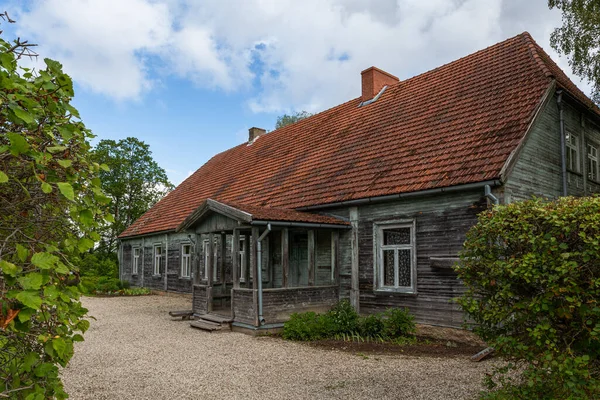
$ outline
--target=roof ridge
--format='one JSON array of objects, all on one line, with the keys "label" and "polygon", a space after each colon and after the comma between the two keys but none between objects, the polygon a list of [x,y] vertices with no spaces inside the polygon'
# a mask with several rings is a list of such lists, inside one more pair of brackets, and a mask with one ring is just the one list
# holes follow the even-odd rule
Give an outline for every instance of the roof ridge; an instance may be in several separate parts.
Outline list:
[{"label": "roof ridge", "polygon": [[530,53],[534,60],[537,64],[546,77],[550,79],[556,79],[555,75],[551,72],[539,51],[543,51],[537,43],[529,33],[526,31],[517,36],[522,39],[529,49]]}]

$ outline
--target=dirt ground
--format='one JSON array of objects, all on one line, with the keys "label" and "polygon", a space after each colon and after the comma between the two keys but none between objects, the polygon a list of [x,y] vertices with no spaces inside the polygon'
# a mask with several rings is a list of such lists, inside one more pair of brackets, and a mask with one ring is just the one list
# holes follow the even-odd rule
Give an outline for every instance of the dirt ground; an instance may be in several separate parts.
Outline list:
[{"label": "dirt ground", "polygon": [[308,399],[473,399],[480,392],[482,376],[491,370],[494,361],[472,362],[468,358],[481,348],[470,344],[447,346],[447,342],[434,340],[410,346],[395,346],[367,343],[330,342],[326,341],[309,344],[295,343],[272,337],[256,337],[234,332],[209,333],[190,328],[188,321],[172,321],[167,311],[190,308],[190,298],[167,296],[144,296],[142,297],[84,298],[84,304],[94,319],[83,343],[77,343],[74,357],[62,374],[67,392],[75,399]]}]

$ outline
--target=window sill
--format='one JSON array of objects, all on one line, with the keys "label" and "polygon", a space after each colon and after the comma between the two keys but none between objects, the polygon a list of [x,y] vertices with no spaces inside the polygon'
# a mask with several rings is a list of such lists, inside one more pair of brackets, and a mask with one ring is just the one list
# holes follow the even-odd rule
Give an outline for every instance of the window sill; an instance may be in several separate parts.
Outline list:
[{"label": "window sill", "polygon": [[187,277],[181,276],[179,278],[180,280],[184,280],[188,281],[191,280],[191,277]]},{"label": "window sill", "polygon": [[136,273],[132,273],[131,275],[132,277],[136,277],[139,275]]},{"label": "window sill", "polygon": [[417,291],[413,289],[413,290],[388,289],[377,288],[379,289],[374,289],[374,294],[379,295],[402,295],[411,296],[413,297],[418,295]]},{"label": "window sill", "polygon": [[161,276],[161,274],[153,274],[152,277],[155,278],[160,278]]},{"label": "window sill", "polygon": [[567,172],[572,174],[575,175],[582,177],[583,177],[583,173],[579,172],[569,169],[567,169]]}]

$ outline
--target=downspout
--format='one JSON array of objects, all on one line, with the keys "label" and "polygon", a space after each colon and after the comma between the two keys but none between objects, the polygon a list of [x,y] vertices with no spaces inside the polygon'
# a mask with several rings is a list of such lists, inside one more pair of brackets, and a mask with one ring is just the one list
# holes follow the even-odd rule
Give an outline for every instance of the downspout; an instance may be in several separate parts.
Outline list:
[{"label": "downspout", "polygon": [[168,234],[165,234],[165,261],[164,280],[164,291],[167,292],[168,290],[168,275],[167,277],[168,269],[168,252],[169,248],[168,243]]},{"label": "downspout", "polygon": [[142,237],[142,262],[141,269],[142,267],[141,276],[141,287],[145,287],[144,284],[144,275],[145,259],[146,255],[145,248],[145,237],[146,236]]},{"label": "downspout", "polygon": [[119,266],[119,280],[123,280],[123,265],[122,267],[123,261],[123,253],[122,244],[121,240],[117,239],[118,250],[117,253],[118,260]]},{"label": "downspout", "polygon": [[263,299],[262,276],[262,240],[270,233],[271,229],[271,225],[269,222],[265,231],[260,236],[257,241],[257,272],[258,294],[258,303],[259,325],[263,325],[265,321],[263,315]]},{"label": "downspout", "polygon": [[490,185],[485,185],[484,188],[484,196],[490,200],[494,205],[498,205],[499,203],[499,201],[497,197],[493,194],[492,193]]},{"label": "downspout", "polygon": [[564,123],[563,106],[562,97],[563,93],[561,89],[557,91],[558,96],[557,99],[557,103],[559,111],[560,131],[561,158],[562,186],[562,192],[563,196],[567,196],[567,180],[566,157],[566,151],[565,134]]}]

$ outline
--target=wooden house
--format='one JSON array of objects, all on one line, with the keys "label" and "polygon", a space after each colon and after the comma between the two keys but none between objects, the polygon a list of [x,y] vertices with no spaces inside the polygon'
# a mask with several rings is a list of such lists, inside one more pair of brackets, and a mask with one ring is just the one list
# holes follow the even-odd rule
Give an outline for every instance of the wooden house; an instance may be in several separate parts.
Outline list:
[{"label": "wooden house", "polygon": [[160,290],[193,293],[193,311],[198,314],[220,313],[230,315],[234,326],[250,329],[278,328],[292,312],[325,310],[341,299],[348,299],[362,313],[379,312],[389,307],[408,307],[420,323],[459,327],[465,316],[452,300],[464,291],[452,268],[470,227],[476,223],[477,214],[496,202],[507,203],[538,196],[586,195],[600,191],[599,149],[600,145],[600,111],[572,82],[526,32],[517,36],[423,74],[403,81],[373,66],[362,72],[362,96],[270,133],[251,127],[248,142],[216,155],[120,235],[120,277],[134,285]]}]

